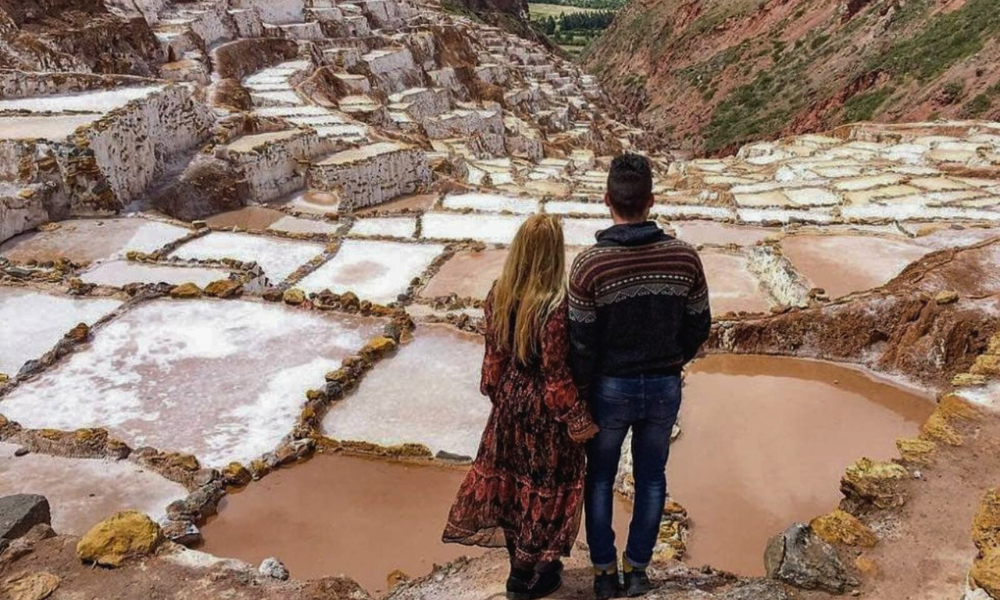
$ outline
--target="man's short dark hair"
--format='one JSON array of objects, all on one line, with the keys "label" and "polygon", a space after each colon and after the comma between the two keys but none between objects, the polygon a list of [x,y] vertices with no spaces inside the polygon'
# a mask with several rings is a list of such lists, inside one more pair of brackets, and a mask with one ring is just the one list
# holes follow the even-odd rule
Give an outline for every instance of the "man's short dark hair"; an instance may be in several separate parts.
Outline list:
[{"label": "man's short dark hair", "polygon": [[607,191],[610,203],[616,214],[626,219],[632,219],[642,217],[646,209],[651,196],[653,187],[651,163],[646,157],[631,153],[625,153],[614,158],[611,164],[607,184]]}]

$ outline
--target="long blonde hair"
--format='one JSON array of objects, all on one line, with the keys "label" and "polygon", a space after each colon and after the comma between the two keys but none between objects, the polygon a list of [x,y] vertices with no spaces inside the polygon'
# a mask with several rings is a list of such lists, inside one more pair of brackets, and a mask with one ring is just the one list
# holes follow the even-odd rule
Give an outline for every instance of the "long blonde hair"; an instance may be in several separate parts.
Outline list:
[{"label": "long blonde hair", "polygon": [[500,350],[510,351],[519,364],[528,365],[541,354],[541,334],[546,319],[562,302],[566,296],[564,235],[560,218],[550,215],[534,215],[523,223],[513,241],[501,275],[496,284],[493,294],[493,309],[491,327]]}]

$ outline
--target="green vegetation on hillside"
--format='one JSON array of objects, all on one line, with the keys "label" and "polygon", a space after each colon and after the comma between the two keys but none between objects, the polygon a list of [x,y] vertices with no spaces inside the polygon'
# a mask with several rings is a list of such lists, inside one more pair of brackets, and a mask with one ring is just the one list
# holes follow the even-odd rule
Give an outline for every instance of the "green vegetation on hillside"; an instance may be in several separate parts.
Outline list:
[{"label": "green vegetation on hillside", "polygon": [[[982,50],[986,41],[1000,33],[1000,9],[996,0],[969,0],[963,7],[953,12],[936,16],[928,25],[913,36],[896,42],[888,52],[872,61],[869,70],[887,70],[898,76],[914,75],[922,81],[927,81],[941,74],[956,63]],[[915,3],[926,5],[925,1]]]},{"label": "green vegetation on hillside", "polygon": [[622,8],[628,0],[540,0],[536,2],[529,0],[529,9],[534,15],[535,9],[535,5],[552,5],[561,6],[569,8],[571,7],[600,10],[612,10],[616,11]]},{"label": "green vegetation on hillside", "polygon": [[876,112],[895,91],[892,87],[887,87],[870,92],[858,94],[849,99],[845,104],[844,111],[843,122],[847,123],[851,123],[871,120]]},{"label": "green vegetation on hillside", "polygon": [[610,26],[615,17],[615,12],[611,11],[543,4],[530,4],[532,25],[538,31],[543,33],[571,54],[577,54]]}]

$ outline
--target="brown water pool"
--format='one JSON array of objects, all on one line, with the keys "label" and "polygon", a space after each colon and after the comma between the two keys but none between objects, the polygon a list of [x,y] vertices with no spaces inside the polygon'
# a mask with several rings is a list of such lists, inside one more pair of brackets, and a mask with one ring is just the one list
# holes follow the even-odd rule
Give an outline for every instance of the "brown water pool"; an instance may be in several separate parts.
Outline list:
[{"label": "brown water pool", "polygon": [[682,436],[673,446],[668,467],[668,488],[673,497],[687,507],[692,522],[688,561],[751,575],[763,574],[763,552],[768,538],[794,522],[806,522],[837,507],[840,499],[839,480],[846,467],[862,455],[881,460],[896,457],[895,439],[915,435],[919,426],[930,414],[934,405],[928,397],[856,369],[824,362],[775,357],[726,355],[708,357],[695,363],[687,377],[681,414]]},{"label": "brown water pool", "polygon": [[[814,361],[750,356],[714,356],[697,361],[687,379],[681,418],[684,433],[674,446],[667,472],[671,495],[687,507],[692,521],[689,550],[691,564],[707,564],[745,574],[761,574],[766,539],[796,521],[807,521],[836,507],[840,497],[837,483],[846,466],[861,456],[885,459],[895,456],[894,439],[914,434],[933,406],[926,397],[852,368]],[[339,455],[322,455],[305,464],[278,471],[223,501],[219,515],[204,528],[205,551],[254,563],[273,555],[284,561],[294,577],[306,579],[344,572],[378,595],[386,589],[385,576],[396,568],[417,577],[458,556],[479,554],[477,549],[440,544],[439,538],[449,507],[465,473],[462,469],[396,463]],[[620,505],[615,524],[620,546],[624,545],[628,516],[626,507]],[[442,403],[450,396],[442,390]]]}]

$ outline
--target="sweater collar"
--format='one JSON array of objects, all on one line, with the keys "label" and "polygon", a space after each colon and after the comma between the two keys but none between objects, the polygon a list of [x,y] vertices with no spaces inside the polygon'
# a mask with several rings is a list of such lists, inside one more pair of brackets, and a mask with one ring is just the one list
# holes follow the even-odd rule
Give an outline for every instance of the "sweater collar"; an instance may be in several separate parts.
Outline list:
[{"label": "sweater collar", "polygon": [[644,245],[666,240],[670,237],[653,221],[647,221],[642,223],[618,224],[597,233],[597,240],[599,244],[630,246]]}]

